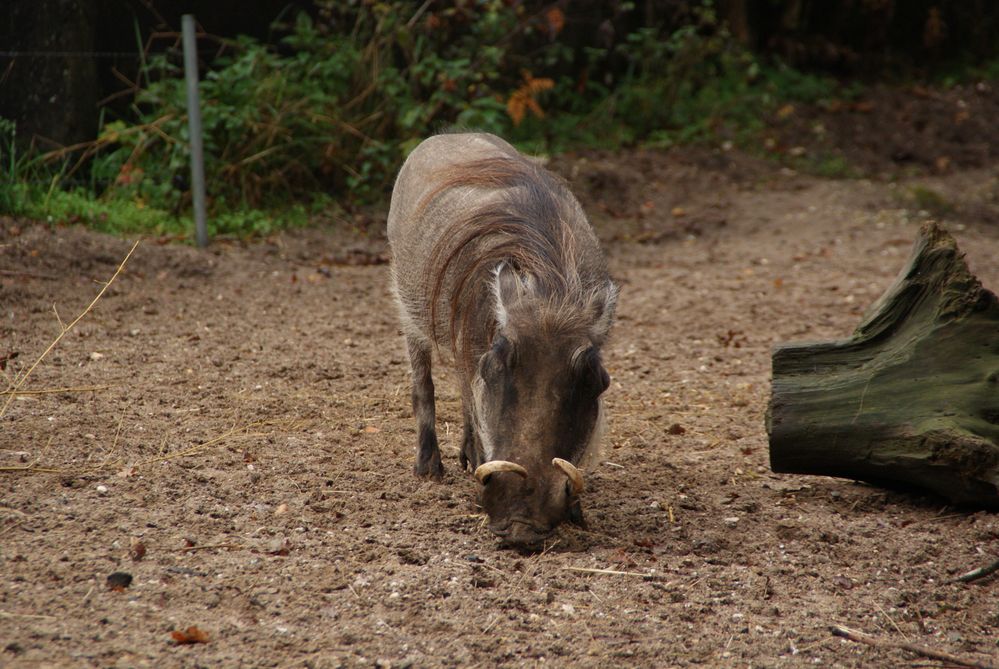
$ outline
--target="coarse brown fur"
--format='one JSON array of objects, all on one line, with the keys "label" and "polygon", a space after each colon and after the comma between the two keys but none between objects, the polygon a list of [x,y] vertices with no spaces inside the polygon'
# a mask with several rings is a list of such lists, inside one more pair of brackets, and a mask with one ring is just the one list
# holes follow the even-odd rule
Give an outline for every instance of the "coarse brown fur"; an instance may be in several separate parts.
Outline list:
[{"label": "coarse brown fur", "polygon": [[[539,293],[549,298],[541,305],[546,312],[539,317],[539,326],[554,330],[577,329],[588,326],[592,317],[584,310],[590,296],[583,295],[576,263],[575,235],[566,222],[567,213],[562,202],[569,194],[564,181],[531,161],[494,157],[447,167],[433,175],[438,184],[420,203],[418,213],[429,207],[440,194],[459,188],[485,188],[505,191],[504,198],[468,210],[466,214],[451,220],[432,252],[432,260],[427,264],[428,282],[431,287],[431,336],[437,342],[438,308],[448,271],[474,244],[480,247],[470,260],[463,263],[453,280],[454,287],[447,299],[449,336],[455,358],[467,369],[474,359],[474,331],[469,320],[476,315],[468,302],[476,298],[472,286],[501,262],[509,263],[517,272],[531,276],[538,285]],[[478,323],[480,329],[491,332],[496,325],[493,318],[489,323]]]},{"label": "coarse brown fur", "polygon": [[513,464],[514,469],[487,475],[499,465],[482,470],[482,503],[490,517],[490,528],[510,545],[529,545],[542,540],[563,520],[581,521],[578,485],[568,485],[567,475],[575,476],[596,451],[602,413],[600,396],[610,383],[599,353],[613,321],[617,295],[595,234],[565,182],[494,136],[479,133],[435,136],[422,143],[406,161],[397,180],[388,219],[388,235],[393,254],[392,280],[413,373],[412,403],[418,426],[417,474],[439,479],[444,473],[436,434],[432,352],[448,350],[459,372],[464,426],[460,463],[475,470],[486,462]]}]

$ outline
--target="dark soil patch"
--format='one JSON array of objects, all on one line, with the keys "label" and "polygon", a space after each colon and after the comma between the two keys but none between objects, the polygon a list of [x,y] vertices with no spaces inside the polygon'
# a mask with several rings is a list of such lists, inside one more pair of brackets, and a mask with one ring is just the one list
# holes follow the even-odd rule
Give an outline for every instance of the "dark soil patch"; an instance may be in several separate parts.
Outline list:
[{"label": "dark soil patch", "polygon": [[791,164],[813,171],[844,169],[868,176],[912,176],[916,174],[946,174],[965,169],[986,167],[999,157],[999,146],[991,138],[999,111],[999,95],[994,82],[981,82],[944,89],[931,89],[917,85],[904,90],[881,87],[871,88],[860,98],[848,101],[835,101],[822,105],[791,105],[780,110],[770,121],[772,132],[766,150]]}]

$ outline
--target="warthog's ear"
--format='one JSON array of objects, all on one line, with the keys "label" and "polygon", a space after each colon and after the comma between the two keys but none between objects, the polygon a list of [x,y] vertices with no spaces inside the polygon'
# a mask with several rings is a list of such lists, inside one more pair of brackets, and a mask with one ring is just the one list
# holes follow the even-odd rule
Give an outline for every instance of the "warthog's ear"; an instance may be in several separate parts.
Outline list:
[{"label": "warthog's ear", "polygon": [[495,300],[494,307],[498,327],[501,331],[506,327],[508,320],[508,308],[527,293],[534,291],[534,282],[532,276],[521,277],[512,266],[505,262],[500,262],[494,270],[494,279],[493,288]]},{"label": "warthog's ear", "polygon": [[606,285],[594,291],[590,301],[590,306],[594,314],[594,321],[590,333],[592,341],[598,346],[602,345],[606,341],[610,328],[614,321],[619,291],[618,287],[612,281],[608,281]]},{"label": "warthog's ear", "polygon": [[515,288],[510,284],[517,281],[514,271],[504,262],[500,262],[494,270],[494,280],[493,284],[494,300],[494,310],[497,323],[497,327],[501,330],[505,329],[508,321],[508,314],[506,304],[508,303],[510,292]]}]

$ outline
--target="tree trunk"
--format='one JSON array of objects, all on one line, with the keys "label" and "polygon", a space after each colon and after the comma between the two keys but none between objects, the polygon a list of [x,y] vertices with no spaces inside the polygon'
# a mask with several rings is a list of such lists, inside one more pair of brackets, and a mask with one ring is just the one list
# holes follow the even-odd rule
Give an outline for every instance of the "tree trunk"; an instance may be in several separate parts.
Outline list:
[{"label": "tree trunk", "polygon": [[97,10],[96,0],[11,0],[3,20],[7,25],[9,43],[4,47],[18,54],[10,59],[0,59],[0,116],[16,121],[19,144],[37,143],[43,150],[95,138],[98,118],[98,75],[94,57]]},{"label": "tree trunk", "polygon": [[957,503],[999,507],[999,301],[972,276],[952,237],[935,224],[924,225],[908,263],[893,284],[869,310],[851,338],[842,341],[778,345],[773,352],[773,391],[766,418],[773,471],[834,476],[923,488]]},{"label": "tree trunk", "polygon": [[739,44],[748,48],[753,48],[754,46],[750,29],[750,24],[746,4],[748,0],[722,0],[719,6],[719,11],[721,15],[728,27],[730,32]]}]

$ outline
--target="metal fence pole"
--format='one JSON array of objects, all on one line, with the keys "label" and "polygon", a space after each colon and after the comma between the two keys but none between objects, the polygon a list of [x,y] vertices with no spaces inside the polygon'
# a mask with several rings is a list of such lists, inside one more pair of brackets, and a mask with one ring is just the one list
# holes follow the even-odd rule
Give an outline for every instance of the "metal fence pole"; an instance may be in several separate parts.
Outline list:
[{"label": "metal fence pole", "polygon": [[206,196],[203,154],[202,127],[198,83],[198,63],[194,16],[186,13],[182,18],[182,36],[184,57],[191,158],[192,194],[197,246],[204,247],[208,242],[206,223]]}]

